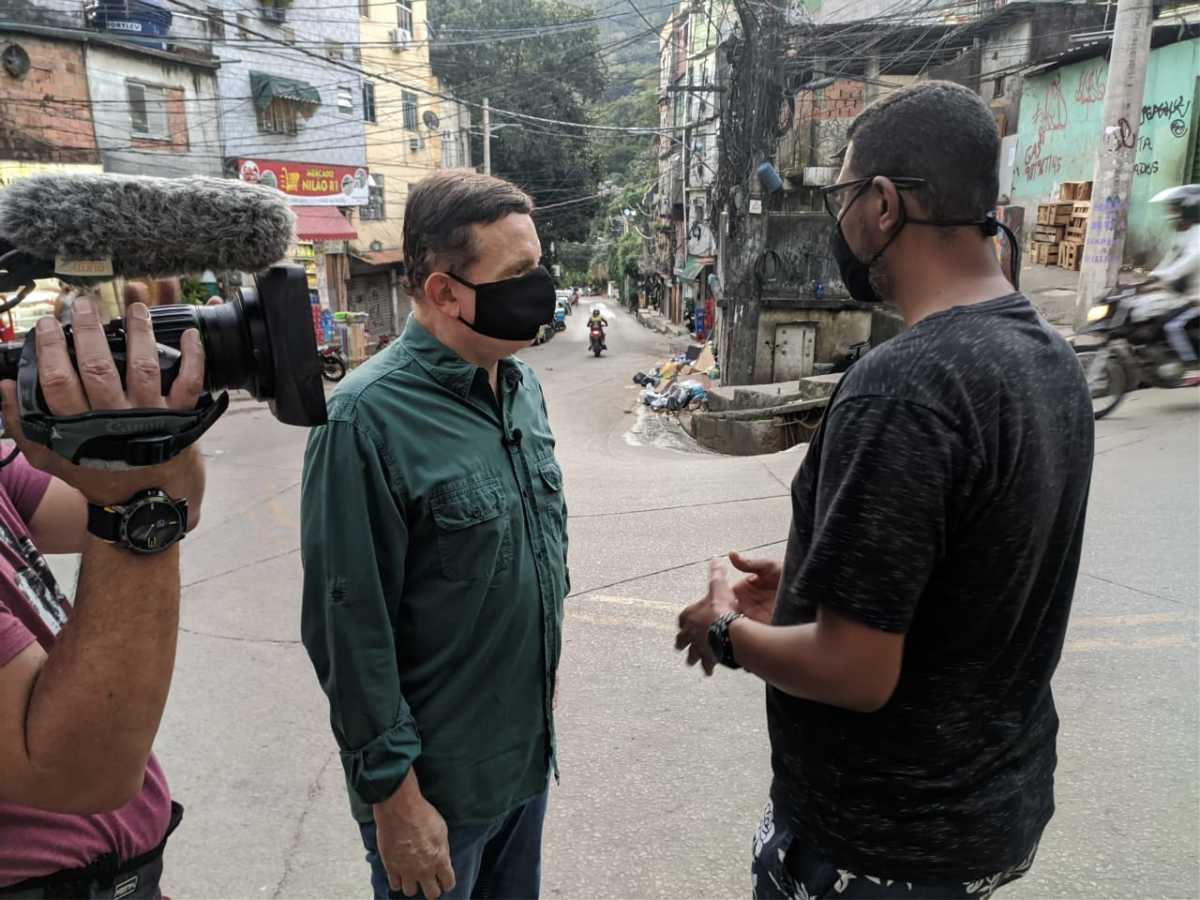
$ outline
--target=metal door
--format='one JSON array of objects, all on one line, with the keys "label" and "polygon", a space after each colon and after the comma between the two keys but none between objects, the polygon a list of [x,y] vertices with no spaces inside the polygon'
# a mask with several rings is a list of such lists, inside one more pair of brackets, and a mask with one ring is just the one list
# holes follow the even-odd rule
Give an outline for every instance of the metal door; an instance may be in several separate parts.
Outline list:
[{"label": "metal door", "polygon": [[775,329],[773,382],[779,382],[795,380],[812,375],[814,370],[816,333],[816,326],[812,324],[793,324],[777,325]]}]

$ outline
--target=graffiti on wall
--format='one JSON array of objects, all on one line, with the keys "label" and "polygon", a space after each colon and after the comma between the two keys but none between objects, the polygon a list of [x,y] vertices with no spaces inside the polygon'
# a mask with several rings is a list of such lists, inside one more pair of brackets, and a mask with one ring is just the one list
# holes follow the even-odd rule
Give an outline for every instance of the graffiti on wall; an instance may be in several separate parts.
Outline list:
[{"label": "graffiti on wall", "polygon": [[1106,94],[1106,83],[1107,67],[1103,63],[1085,71],[1080,76],[1074,96],[1075,102],[1085,105],[1102,102]]},{"label": "graffiti on wall", "polygon": [[1061,89],[1061,74],[1056,74],[1050,83],[1044,95],[1037,103],[1033,116],[1033,123],[1037,131],[1037,140],[1026,148],[1024,159],[1024,170],[1025,178],[1030,181],[1048,175],[1059,175],[1063,163],[1060,155],[1045,152],[1047,135],[1054,132],[1065,130],[1068,123],[1068,108]]}]

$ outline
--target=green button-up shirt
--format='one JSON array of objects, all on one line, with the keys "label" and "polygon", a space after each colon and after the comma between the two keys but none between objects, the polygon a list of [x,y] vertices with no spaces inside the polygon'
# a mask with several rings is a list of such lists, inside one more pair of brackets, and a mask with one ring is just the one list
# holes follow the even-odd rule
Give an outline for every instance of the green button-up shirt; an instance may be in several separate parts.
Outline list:
[{"label": "green button-up shirt", "polygon": [[561,645],[562,604],[568,592],[566,510],[542,389],[531,369],[517,359],[500,362],[497,400],[484,370],[466,362],[411,318],[401,339],[350,375],[330,399],[328,424],[311,432],[302,484],[303,639],[329,703],[355,818],[371,822],[370,804],[386,800],[414,766],[424,795],[452,826],[497,818],[544,790],[555,752],[552,701]]}]

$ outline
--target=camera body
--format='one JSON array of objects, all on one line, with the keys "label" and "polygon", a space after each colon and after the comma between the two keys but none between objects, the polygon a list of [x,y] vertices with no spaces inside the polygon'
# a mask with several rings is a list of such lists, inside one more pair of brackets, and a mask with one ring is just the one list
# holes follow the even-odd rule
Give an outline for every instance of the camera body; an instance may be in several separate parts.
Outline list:
[{"label": "camera body", "polygon": [[[214,403],[209,393],[239,388],[268,403],[275,418],[284,423],[308,428],[326,423],[326,407],[305,272],[299,266],[278,265],[254,277],[254,287],[242,287],[230,301],[216,306],[168,306],[149,309],[159,353],[164,395],[179,374],[181,336],[192,327],[199,331],[205,354],[205,396],[196,411],[173,413],[121,413],[122,425],[114,425],[115,414],[92,413],[69,420],[55,418],[47,408],[38,383],[35,333],[31,332],[22,341],[0,344],[0,378],[16,378],[26,434],[78,463],[130,465],[144,465],[164,461],[188,445],[224,411],[227,397]],[[124,320],[114,320],[105,329],[110,348],[124,383],[126,356]],[[68,349],[74,359],[72,335],[67,328]]]}]

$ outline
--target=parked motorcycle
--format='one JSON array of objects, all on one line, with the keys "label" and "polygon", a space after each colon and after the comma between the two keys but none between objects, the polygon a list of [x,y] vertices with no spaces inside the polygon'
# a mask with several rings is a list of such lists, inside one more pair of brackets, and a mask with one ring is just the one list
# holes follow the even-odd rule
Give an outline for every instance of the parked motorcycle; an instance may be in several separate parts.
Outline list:
[{"label": "parked motorcycle", "polygon": [[[1075,348],[1086,371],[1096,419],[1100,419],[1114,411],[1127,393],[1143,383],[1166,388],[1182,387],[1190,383],[1184,364],[1170,346],[1163,327],[1167,322],[1189,306],[1189,302],[1173,291],[1148,285],[1119,287],[1088,311],[1088,324],[1078,331],[1079,337],[1099,339],[1085,343],[1077,342]],[[1193,319],[1187,328],[1187,338],[1196,344],[1200,319]]]},{"label": "parked motorcycle", "polygon": [[604,332],[602,327],[598,325],[594,325],[589,327],[589,349],[596,357],[600,357],[605,348]]},{"label": "parked motorcycle", "polygon": [[559,332],[566,330],[566,311],[561,305],[556,308],[553,324],[554,331]]},{"label": "parked motorcycle", "polygon": [[343,379],[347,371],[347,363],[341,351],[333,345],[323,345],[317,349],[321,365],[322,377],[333,384]]}]

